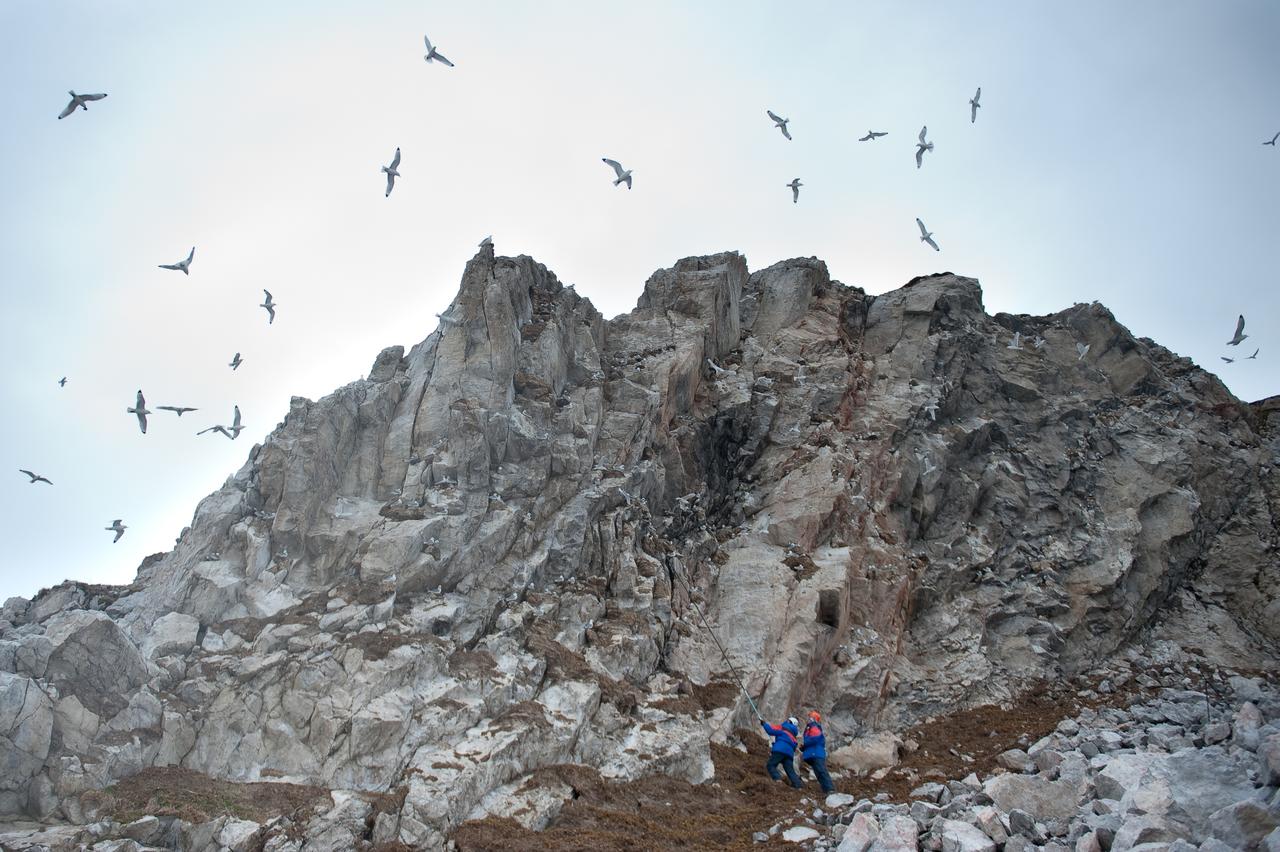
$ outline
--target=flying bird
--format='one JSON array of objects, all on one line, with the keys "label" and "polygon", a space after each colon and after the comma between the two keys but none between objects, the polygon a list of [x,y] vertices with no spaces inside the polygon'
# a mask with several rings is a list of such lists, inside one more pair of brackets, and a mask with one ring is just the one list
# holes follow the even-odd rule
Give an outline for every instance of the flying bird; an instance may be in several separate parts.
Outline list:
[{"label": "flying bird", "polygon": [[1091,344],[1086,344],[1077,342],[1076,347],[1078,355],[1078,361],[1082,361],[1088,353],[1091,347]]},{"label": "flying bird", "polygon": [[927,126],[923,126],[918,136],[917,150],[915,156],[918,168],[921,168],[923,156],[926,151],[932,151],[934,147],[933,143],[926,141]]},{"label": "flying bird", "polygon": [[180,271],[189,276],[189,268],[193,260],[194,252],[194,245],[187,258],[174,264],[160,264],[159,268]]},{"label": "flying bird", "polygon": [[240,352],[236,352],[232,360],[228,365],[235,371],[243,363]]},{"label": "flying bird", "polygon": [[1280,139],[1280,131],[1273,136],[1271,140],[1261,143],[1264,145],[1269,145],[1275,147],[1277,143],[1277,139]]},{"label": "flying bird", "polygon": [[381,171],[387,175],[387,181],[385,197],[389,197],[394,185],[395,178],[399,176],[398,168],[401,158],[401,153],[399,147],[397,147],[391,164],[388,166],[381,167]]},{"label": "flying bird", "polygon": [[1006,347],[1008,349],[1015,350],[1019,350],[1022,348],[1021,341],[1021,335],[1019,331],[1015,331],[1013,337],[1010,342]]},{"label": "flying bird", "polygon": [[707,358],[706,362],[716,376],[718,376],[727,372],[727,370],[721,367],[709,358]]},{"label": "flying bird", "polygon": [[218,425],[197,432],[197,436],[210,432],[214,432],[222,434],[232,440],[235,440],[244,427],[241,424],[241,414],[237,404],[234,408],[233,424],[229,427]]},{"label": "flying bird", "polygon": [[71,97],[71,101],[57,117],[60,120],[70,115],[78,108],[83,109],[87,112],[87,102],[101,100],[108,96],[104,93],[79,95],[73,91],[67,92]]},{"label": "flying bird", "polygon": [[1227,345],[1238,345],[1249,336],[1242,333],[1245,326],[1245,320],[1243,315],[1239,315],[1237,325],[1232,339],[1227,342]]},{"label": "flying bird", "polygon": [[929,416],[931,421],[936,421],[937,408],[938,408],[937,402],[930,402],[928,405],[924,406],[924,410]]},{"label": "flying bird", "polygon": [[141,431],[144,435],[147,430],[147,415],[152,413],[145,408],[145,401],[142,390],[138,390],[137,393],[135,407],[131,407],[127,408],[127,413],[131,413],[136,415]]},{"label": "flying bird", "polygon": [[127,526],[122,524],[121,519],[115,519],[109,527],[105,528],[106,530],[115,532],[113,543],[118,542],[127,528]]},{"label": "flying bird", "polygon": [[1224,356],[1220,356],[1221,360],[1227,363],[1234,363],[1234,358]]},{"label": "flying bird", "polygon": [[165,410],[174,412],[179,418],[184,413],[198,410],[198,408],[178,406],[158,406],[158,410]]},{"label": "flying bird", "polygon": [[869,141],[873,141],[878,138],[887,135],[887,132],[877,132],[869,130],[866,136],[860,138],[858,141],[862,142]]},{"label": "flying bird", "polygon": [[1047,340],[1041,336],[1037,335],[1033,341],[1033,345],[1036,350],[1040,350],[1047,344]]},{"label": "flying bird", "polygon": [[979,87],[976,92],[974,97],[969,102],[971,109],[971,123],[976,122],[976,114],[981,105],[979,102],[981,94],[981,87]]},{"label": "flying bird", "polygon": [[29,484],[34,484],[38,482],[43,482],[52,485],[52,481],[43,476],[26,469],[19,469],[20,473],[27,475],[30,479]]},{"label": "flying bird", "polygon": [[277,303],[273,301],[272,295],[268,290],[264,289],[265,299],[259,306],[267,310],[269,317],[269,324],[273,324],[275,313],[275,307]]},{"label": "flying bird", "polygon": [[617,178],[613,181],[613,185],[616,186],[625,181],[629,190],[632,188],[632,170],[625,170],[619,162],[608,158],[602,158],[603,162],[611,167],[615,171]]},{"label": "flying bird", "polygon": [[921,219],[917,217],[916,219],[921,235],[920,240],[927,243],[929,245],[936,251],[940,251],[939,247],[933,239],[933,234],[927,230]]},{"label": "flying bird", "polygon": [[1256,358],[1260,350],[1255,348],[1255,352],[1249,356],[1247,356],[1246,360],[1251,360]]},{"label": "flying bird", "polygon": [[792,138],[787,127],[789,119],[779,117],[770,110],[766,110],[767,114],[773,121],[784,137],[791,141]]},{"label": "flying bird", "polygon": [[60,387],[64,387],[67,381],[67,377],[63,376],[58,382],[58,383]]},{"label": "flying bird", "polygon": [[450,67],[454,67],[454,63],[447,59],[444,55],[440,54],[436,48],[432,45],[428,37],[424,35],[424,41],[427,51],[424,56],[424,60],[429,63],[434,61],[438,61]]},{"label": "flying bird", "polygon": [[793,204],[798,202],[799,187],[803,185],[799,178],[794,178],[793,181],[785,185],[792,189],[793,193]]}]

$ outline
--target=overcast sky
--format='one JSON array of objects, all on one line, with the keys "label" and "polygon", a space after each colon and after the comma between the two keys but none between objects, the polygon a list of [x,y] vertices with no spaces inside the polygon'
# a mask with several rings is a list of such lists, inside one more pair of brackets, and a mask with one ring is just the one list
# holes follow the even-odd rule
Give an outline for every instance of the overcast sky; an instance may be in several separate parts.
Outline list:
[{"label": "overcast sky", "polygon": [[[1280,392],[1276,227],[1280,150],[1260,145],[1280,129],[1280,4],[1272,2],[647,2],[163,2],[3,0],[0,7],[0,279],[3,479],[0,599],[70,579],[128,583],[144,555],[168,549],[202,497],[219,486],[284,416],[291,394],[315,398],[365,374],[381,348],[423,340],[454,293],[464,264],[487,233],[501,254],[531,254],[610,316],[631,309],[649,273],[684,256],[739,249],[754,270],[791,256],[819,256],[840,281],[880,293],[923,273],[949,270],[981,280],[988,310],[1040,314],[1100,299],[1130,328],[1217,372],[1246,401]],[[149,403],[197,406],[195,414],[156,413],[145,437],[125,410],[142,387]],[[235,443],[196,430],[228,420],[239,403],[247,429]],[[110,96],[58,122],[69,89]],[[402,177],[389,199],[379,169],[400,146]],[[634,190],[613,187],[604,155],[634,168]],[[913,141],[923,123],[937,147],[916,170]],[[1224,346],[1241,311],[1251,322],[1239,353]],[[422,62],[424,32],[457,67]],[[156,268],[197,248],[190,277]],[[918,242],[917,215],[936,233],[940,255]],[[265,286],[280,304],[274,326],[258,306]],[[791,119],[791,143],[770,124],[766,108]],[[103,528],[119,516],[130,529],[117,545]],[[18,467],[48,475],[55,486],[28,485]],[[983,109],[971,125],[967,101],[981,85]],[[1259,359],[1224,365],[1219,355],[1253,352]],[[785,184],[798,175],[804,184],[798,205]],[[869,128],[890,133],[873,143],[856,142]]]}]

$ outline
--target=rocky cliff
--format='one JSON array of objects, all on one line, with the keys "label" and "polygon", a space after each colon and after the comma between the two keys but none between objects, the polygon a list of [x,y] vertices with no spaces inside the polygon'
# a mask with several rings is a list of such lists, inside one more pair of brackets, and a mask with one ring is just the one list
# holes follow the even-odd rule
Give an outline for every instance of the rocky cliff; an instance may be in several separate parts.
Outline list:
[{"label": "rocky cliff", "polygon": [[0,611],[0,813],[85,823],[101,815],[104,787],[167,766],[228,780],[331,790],[328,815],[271,848],[350,848],[365,841],[441,849],[464,819],[515,813],[524,825],[545,825],[572,791],[525,783],[541,768],[580,763],[613,780],[663,774],[698,784],[713,778],[712,749],[753,718],[703,620],[704,615],[766,716],[817,706],[845,734],[904,727],[955,709],[1008,701],[1039,684],[1099,667],[1136,642],[1169,640],[1219,665],[1273,668],[1279,643],[1280,410],[1238,402],[1210,373],[1123,328],[1102,305],[1077,305],[1051,316],[986,315],[978,282],[943,272],[875,297],[831,279],[822,261],[796,258],[752,273],[736,252],[683,260],[651,276],[634,311],[609,321],[533,259],[497,257],[486,247],[467,265],[458,295],[435,332],[415,347],[383,350],[367,376],[319,401],[294,398],[284,421],[220,490],[203,500],[172,551],[148,559],[127,588],[68,583]]}]

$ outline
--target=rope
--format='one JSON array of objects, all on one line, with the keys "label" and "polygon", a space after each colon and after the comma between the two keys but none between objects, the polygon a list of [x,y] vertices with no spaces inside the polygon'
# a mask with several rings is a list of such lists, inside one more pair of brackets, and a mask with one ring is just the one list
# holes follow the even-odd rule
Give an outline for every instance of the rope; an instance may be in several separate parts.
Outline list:
[{"label": "rope", "polygon": [[697,613],[703,625],[712,638],[733,675],[743,694],[747,699],[758,720],[765,721],[757,706],[745,687],[737,669],[729,658],[725,649],[718,639],[708,623],[701,609],[694,600],[693,591],[685,579],[675,571],[669,569],[671,576],[676,577],[684,586],[689,595],[689,601]]}]

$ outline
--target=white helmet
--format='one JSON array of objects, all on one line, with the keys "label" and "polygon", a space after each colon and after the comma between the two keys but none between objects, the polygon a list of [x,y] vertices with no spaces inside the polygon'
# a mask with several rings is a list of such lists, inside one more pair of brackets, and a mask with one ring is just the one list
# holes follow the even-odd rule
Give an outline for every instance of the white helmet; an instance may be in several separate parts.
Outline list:
[{"label": "white helmet", "polygon": [[799,728],[799,724],[798,720],[794,717],[788,717],[787,721],[794,727],[798,729]]}]

